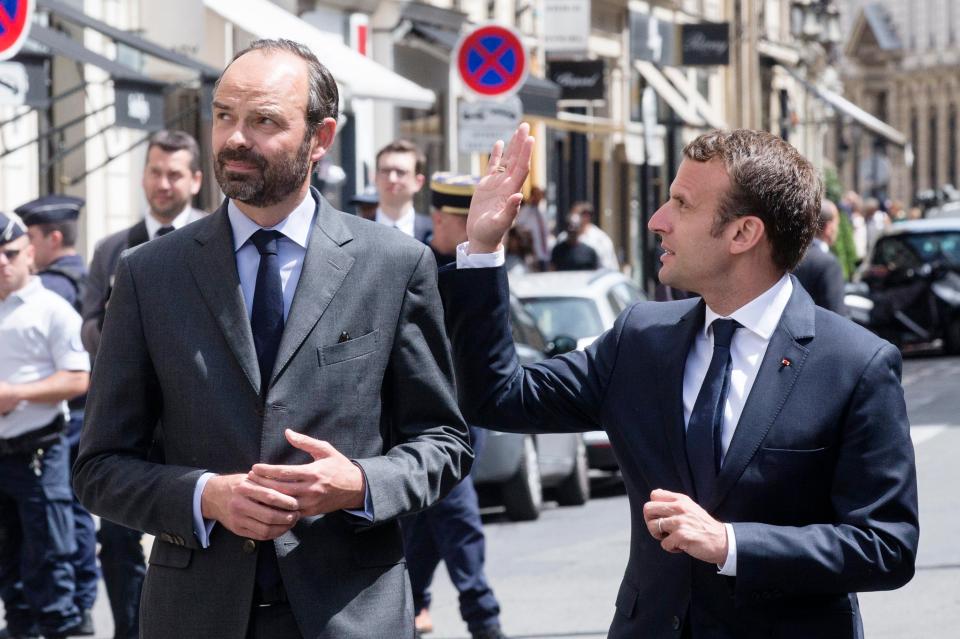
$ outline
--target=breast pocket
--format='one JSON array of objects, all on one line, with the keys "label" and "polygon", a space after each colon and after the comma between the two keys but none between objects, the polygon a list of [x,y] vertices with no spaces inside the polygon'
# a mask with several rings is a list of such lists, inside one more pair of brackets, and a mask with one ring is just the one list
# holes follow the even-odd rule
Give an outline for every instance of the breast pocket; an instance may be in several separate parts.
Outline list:
[{"label": "breast pocket", "polygon": [[379,345],[379,329],[375,329],[367,334],[335,344],[320,347],[318,351],[319,363],[321,367],[358,358],[376,351]]}]

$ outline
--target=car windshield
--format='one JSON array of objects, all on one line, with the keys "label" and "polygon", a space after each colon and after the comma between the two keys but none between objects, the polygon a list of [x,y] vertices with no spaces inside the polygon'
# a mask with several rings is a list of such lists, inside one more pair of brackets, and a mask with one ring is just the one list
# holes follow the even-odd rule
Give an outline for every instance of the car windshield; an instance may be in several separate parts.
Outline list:
[{"label": "car windshield", "polygon": [[875,264],[894,270],[916,268],[926,263],[939,262],[952,266],[960,266],[960,231],[901,234],[885,238],[877,244]]},{"label": "car windshield", "polygon": [[535,318],[541,330],[549,341],[561,335],[577,339],[596,336],[603,332],[604,328],[595,303],[591,299],[581,298],[560,297],[562,298],[532,298],[524,300],[526,307]]}]

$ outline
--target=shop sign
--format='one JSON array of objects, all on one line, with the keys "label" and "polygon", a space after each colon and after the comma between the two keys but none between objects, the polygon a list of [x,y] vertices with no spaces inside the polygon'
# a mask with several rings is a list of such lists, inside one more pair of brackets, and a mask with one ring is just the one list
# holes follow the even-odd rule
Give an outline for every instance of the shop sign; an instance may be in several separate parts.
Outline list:
[{"label": "shop sign", "polygon": [[152,131],[164,129],[164,98],[160,88],[134,83],[115,81],[115,97],[116,125],[124,127]]},{"label": "shop sign", "polygon": [[544,50],[547,54],[556,53],[587,52],[589,47],[589,39],[591,24],[591,0],[543,0],[544,19],[543,26],[543,38]]},{"label": "shop sign", "polygon": [[662,20],[646,13],[630,11],[630,49],[632,58],[656,63],[662,65],[674,65],[676,58],[674,49],[675,45],[675,27],[674,23]]},{"label": "shop sign", "polygon": [[586,61],[564,61],[550,62],[548,76],[550,80],[560,86],[562,90],[561,99],[596,100],[602,100],[606,97],[605,74],[605,64],[603,60],[590,60]]},{"label": "shop sign", "polygon": [[681,63],[688,66],[697,65],[729,65],[730,30],[729,23],[698,23],[681,25]]}]

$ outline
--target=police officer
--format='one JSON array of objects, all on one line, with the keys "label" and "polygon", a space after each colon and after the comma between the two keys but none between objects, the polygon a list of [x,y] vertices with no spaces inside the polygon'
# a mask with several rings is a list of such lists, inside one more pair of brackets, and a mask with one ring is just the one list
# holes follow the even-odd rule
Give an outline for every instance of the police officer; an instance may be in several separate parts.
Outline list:
[{"label": "police officer", "polygon": [[[441,560],[445,562],[451,581],[458,591],[461,617],[466,623],[473,639],[506,639],[501,629],[499,618],[499,604],[484,574],[485,538],[479,511],[478,498],[471,476],[467,476],[443,499],[430,508],[404,520],[403,525],[405,551],[417,617],[415,621],[418,635],[433,630],[429,612],[431,599],[429,589],[435,571]],[[456,246],[467,239],[466,228],[467,213],[476,183],[475,177],[438,173],[433,175],[430,183],[433,230],[430,246],[440,267],[456,260]],[[470,427],[471,444],[478,459],[486,432],[481,428]]]},{"label": "police officer", "polygon": [[[24,204],[15,210],[27,227],[27,232],[34,250],[34,260],[38,275],[45,288],[57,293],[82,314],[82,297],[87,285],[88,273],[84,262],[75,249],[78,233],[78,219],[84,199],[63,195],[48,195]],[[83,616],[82,635],[94,635],[94,627],[91,611],[96,599],[100,575],[96,555],[96,530],[93,518],[74,496],[72,504],[76,537],[77,551],[72,560],[76,580],[75,601]],[[76,458],[83,421],[85,399],[84,395],[69,401],[70,416],[67,427],[71,467]]]},{"label": "police officer", "polygon": [[0,596],[4,602],[8,636],[19,637],[31,635],[33,622],[47,639],[70,636],[81,623],[81,614],[74,601],[74,576],[70,558],[75,550],[67,444],[64,435],[66,400],[86,392],[89,379],[89,358],[80,341],[80,315],[58,295],[45,289],[38,278],[31,275],[34,250],[18,217],[0,213],[0,498],[6,510],[12,506],[18,514],[19,526],[3,526],[4,539],[0,540]]}]

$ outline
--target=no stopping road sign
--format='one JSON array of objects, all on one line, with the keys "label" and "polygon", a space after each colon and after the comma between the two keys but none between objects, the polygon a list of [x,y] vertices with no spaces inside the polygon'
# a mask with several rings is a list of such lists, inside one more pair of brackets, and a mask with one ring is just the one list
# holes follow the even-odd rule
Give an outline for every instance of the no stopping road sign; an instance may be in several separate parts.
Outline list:
[{"label": "no stopping road sign", "polygon": [[456,47],[452,61],[456,66],[463,84],[474,93],[487,97],[506,97],[516,92],[525,81],[528,71],[527,51],[518,33],[506,26],[489,24],[480,26],[463,36]]}]

